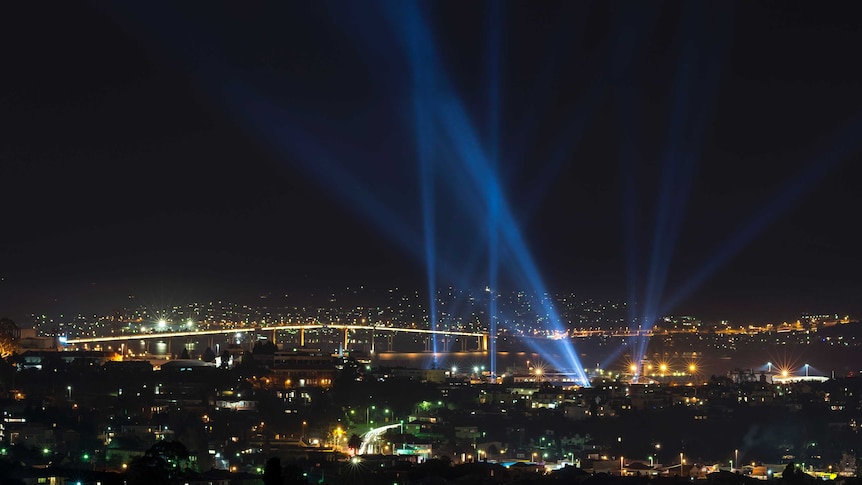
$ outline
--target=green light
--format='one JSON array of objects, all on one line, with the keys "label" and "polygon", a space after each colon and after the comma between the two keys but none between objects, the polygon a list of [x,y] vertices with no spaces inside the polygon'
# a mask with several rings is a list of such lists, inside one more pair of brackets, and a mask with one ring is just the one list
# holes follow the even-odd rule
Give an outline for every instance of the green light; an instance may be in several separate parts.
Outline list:
[{"label": "green light", "polygon": [[86,461],[87,459],[88,461],[90,457],[88,453],[87,455],[86,453],[82,455],[82,459]]},{"label": "green light", "polygon": [[50,449],[46,448],[43,448],[42,452],[46,455],[50,453]]}]

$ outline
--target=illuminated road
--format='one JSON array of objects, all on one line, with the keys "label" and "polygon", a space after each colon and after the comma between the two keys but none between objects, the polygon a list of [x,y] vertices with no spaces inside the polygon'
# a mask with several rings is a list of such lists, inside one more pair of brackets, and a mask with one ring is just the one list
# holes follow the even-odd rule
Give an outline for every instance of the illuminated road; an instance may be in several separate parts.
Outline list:
[{"label": "illuminated road", "polygon": [[382,437],[387,430],[402,426],[400,423],[380,427],[372,429],[362,435],[362,441],[357,454],[361,455],[367,453],[371,449],[370,453],[373,453],[372,444]]}]

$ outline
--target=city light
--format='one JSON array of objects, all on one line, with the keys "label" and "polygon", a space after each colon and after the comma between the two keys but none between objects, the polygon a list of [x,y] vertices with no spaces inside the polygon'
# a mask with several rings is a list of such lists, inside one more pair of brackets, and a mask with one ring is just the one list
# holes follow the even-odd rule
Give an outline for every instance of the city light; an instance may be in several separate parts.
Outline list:
[{"label": "city light", "polygon": [[[22,327],[2,319],[3,381],[2,468],[15,476],[118,481],[158,475],[174,482],[212,479],[317,483],[566,483],[638,475],[637,482],[670,480],[712,483],[766,479],[785,470],[784,483],[853,479],[858,472],[860,326],[847,312],[856,310],[856,254],[843,243],[858,240],[852,215],[858,207],[856,164],[862,142],[853,56],[856,16],[802,8],[776,16],[775,8],[714,8],[711,3],[598,7],[568,1],[546,7],[494,1],[454,9],[444,3],[376,0],[367,4],[292,4],[277,12],[252,8],[138,12],[138,6],[102,7],[94,23],[50,21],[51,42],[25,42],[27,65],[12,74],[79,66],[71,89],[53,74],[12,93],[16,121],[8,151],[16,169],[44,172],[42,183],[20,185],[35,197],[7,197],[12,266],[0,275],[9,312],[27,313]],[[743,258],[735,257],[822,183],[809,198],[833,203],[802,209]],[[83,47],[63,29],[93,31],[93,45]],[[130,113],[145,117],[135,125],[114,118]],[[824,307],[823,314],[800,314],[802,306]],[[49,157],[69,166],[49,171]],[[211,138],[234,130],[240,140]],[[93,179],[77,185],[68,173]],[[87,227],[112,222],[96,234]],[[92,69],[104,64],[113,77]]]}]

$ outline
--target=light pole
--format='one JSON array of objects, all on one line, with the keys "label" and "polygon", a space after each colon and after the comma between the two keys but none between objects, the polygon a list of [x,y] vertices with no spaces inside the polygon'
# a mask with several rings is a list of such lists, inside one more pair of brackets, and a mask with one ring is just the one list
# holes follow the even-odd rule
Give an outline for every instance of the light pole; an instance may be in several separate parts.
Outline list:
[{"label": "light pole", "polygon": [[734,452],[734,461],[733,463],[737,464],[739,463],[738,456],[738,449],[735,449]]},{"label": "light pole", "polygon": [[771,373],[772,371],[772,364],[771,362],[767,362],[768,373]]},{"label": "light pole", "polygon": [[678,476],[682,477],[683,476],[683,472],[684,456],[683,452],[680,452],[680,475]]},{"label": "light pole", "polygon": [[624,474],[624,458],[622,455],[620,458],[620,476],[623,476]]},{"label": "light pole", "polygon": [[809,367],[810,367],[808,363],[807,363],[804,365],[805,369],[805,376],[808,377],[809,377]]},{"label": "light pole", "polygon": [[71,401],[72,399],[72,388],[71,386],[67,386],[68,396],[68,400]]}]

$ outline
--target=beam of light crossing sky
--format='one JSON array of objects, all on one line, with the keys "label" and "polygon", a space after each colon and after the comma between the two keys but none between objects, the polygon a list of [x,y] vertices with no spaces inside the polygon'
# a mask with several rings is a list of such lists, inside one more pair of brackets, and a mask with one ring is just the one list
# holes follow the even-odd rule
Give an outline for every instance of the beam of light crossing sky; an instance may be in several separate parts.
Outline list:
[{"label": "beam of light crossing sky", "polygon": [[[484,154],[474,130],[459,102],[452,97],[438,104],[441,127],[447,134],[453,146],[460,154],[459,158],[474,189],[483,194],[487,204],[496,206],[499,216],[499,233],[507,251],[512,258],[507,268],[517,276],[516,280],[525,283],[536,293],[542,295],[547,294],[546,288],[519,229],[506,203],[496,176],[487,164],[487,158]],[[588,383],[587,379],[579,360],[573,350],[571,342],[566,342],[562,350],[567,359],[567,363],[581,382]],[[552,316],[551,324],[554,329],[565,331],[556,310],[547,298],[542,298],[542,303],[545,313]]]},{"label": "beam of light crossing sky", "polygon": [[[429,323],[432,329],[436,330],[438,317],[436,291],[437,283],[436,224],[434,190],[434,173],[432,165],[434,130],[429,104],[433,100],[434,86],[434,73],[429,69],[430,59],[433,55],[429,50],[424,38],[418,34],[421,25],[411,25],[408,31],[413,34],[409,40],[410,57],[417,61],[411,63],[414,89],[413,99],[415,120],[416,152],[420,173],[421,197],[428,299],[429,303]],[[437,340],[435,335],[432,339],[432,351],[434,355],[433,367],[437,368]],[[418,15],[408,18],[414,24],[418,24],[421,20]]]},{"label": "beam of light crossing sky", "polygon": [[821,155],[815,157],[787,183],[778,195],[770,200],[726,239],[703,266],[693,274],[665,304],[665,308],[672,308],[677,305],[694,291],[719,269],[762,233],[776,218],[787,210],[806,193],[811,190],[837,166],[862,148],[862,117],[857,117],[837,133],[829,142]]},{"label": "beam of light crossing sky", "polygon": [[[536,293],[547,294],[528,249],[506,204],[497,175],[489,165],[489,157],[483,149],[474,129],[449,83],[445,81],[444,72],[433,53],[433,40],[427,26],[423,23],[420,12],[414,4],[400,4],[407,9],[401,12],[407,19],[401,18],[398,24],[409,40],[411,64],[417,73],[427,68],[430,76],[436,74],[436,86],[440,89],[432,93],[424,93],[425,96],[433,96],[437,120],[450,145],[458,155],[457,160],[469,176],[470,185],[482,195],[485,207],[476,214],[477,222],[487,218],[497,221],[499,231],[486,231],[487,237],[497,233],[513,255],[519,269],[515,273],[526,277],[525,281]],[[588,381],[570,342],[566,342],[562,353],[567,359],[567,368],[572,369],[581,383],[588,386]],[[552,315],[552,326],[562,328],[558,314],[546,297],[542,301],[548,315]],[[445,181],[452,183],[451,177]],[[423,56],[417,59],[419,52]]]},{"label": "beam of light crossing sky", "polygon": [[[491,12],[487,15],[486,59],[488,59],[487,75],[488,93],[488,131],[490,163],[495,169],[499,166],[500,98],[500,74],[501,14],[502,3],[492,2],[490,6]],[[499,208],[495,201],[489,201],[489,205],[487,221],[488,241],[488,263],[489,351],[489,369],[491,381],[496,381],[497,371],[497,339],[498,311],[497,306],[498,284],[498,240]]]},{"label": "beam of light crossing sky", "polygon": [[[663,166],[656,211],[656,218],[646,279],[643,312],[640,323],[648,331],[656,323],[671,263],[681,229],[696,167],[718,91],[719,69],[722,62],[728,36],[707,36],[697,30],[707,16],[707,9],[704,5],[686,4],[687,11],[677,42],[680,52],[673,89],[673,99],[663,161]],[[646,352],[647,337],[640,337],[633,358],[639,364]],[[697,39],[700,34],[705,39]]]}]

